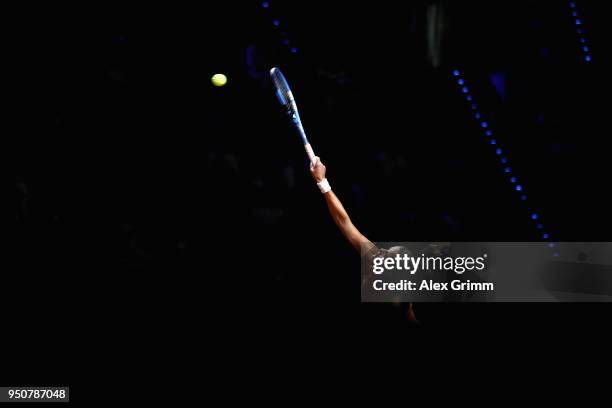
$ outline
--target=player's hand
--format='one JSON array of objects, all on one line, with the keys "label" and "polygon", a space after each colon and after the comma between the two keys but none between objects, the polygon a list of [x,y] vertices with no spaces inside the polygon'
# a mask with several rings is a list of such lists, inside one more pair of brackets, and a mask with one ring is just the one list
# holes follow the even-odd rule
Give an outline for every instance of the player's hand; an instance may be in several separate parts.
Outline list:
[{"label": "player's hand", "polygon": [[311,174],[317,183],[323,181],[321,180],[325,179],[326,173],[326,168],[324,164],[323,164],[318,156],[315,156],[315,161],[310,163],[310,170]]}]

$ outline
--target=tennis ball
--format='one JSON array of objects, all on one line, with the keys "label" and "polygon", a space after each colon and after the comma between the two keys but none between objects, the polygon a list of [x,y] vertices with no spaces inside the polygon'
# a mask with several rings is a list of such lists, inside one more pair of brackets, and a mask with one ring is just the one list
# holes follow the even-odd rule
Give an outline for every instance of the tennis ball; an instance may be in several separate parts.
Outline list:
[{"label": "tennis ball", "polygon": [[212,76],[211,81],[213,85],[219,87],[224,86],[227,82],[227,78],[224,74],[220,74],[220,73]]}]

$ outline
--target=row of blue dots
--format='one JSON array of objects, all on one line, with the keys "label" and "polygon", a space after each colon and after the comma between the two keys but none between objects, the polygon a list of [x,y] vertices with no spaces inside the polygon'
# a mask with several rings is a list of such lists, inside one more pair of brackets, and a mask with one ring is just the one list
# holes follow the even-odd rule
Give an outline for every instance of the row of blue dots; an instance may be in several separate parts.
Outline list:
[{"label": "row of blue dots", "polygon": [[[292,46],[290,40],[285,36],[288,35],[284,32],[280,32],[281,36],[284,37],[281,42],[283,46],[289,47],[289,51],[293,54],[297,54],[298,50],[296,46]],[[269,1],[265,1],[261,3],[261,7],[265,9],[270,9],[270,3]],[[273,19],[272,22],[273,26],[278,27],[282,26],[281,25],[281,21],[278,19]]]},{"label": "row of blue dots", "polygon": [[[482,114],[479,112],[477,104],[473,102],[473,97],[470,93],[465,81],[460,70],[453,70],[452,72],[462,93],[465,97],[467,101],[471,102],[470,107],[474,114],[475,119],[479,120],[480,127],[484,130],[485,135],[489,140],[489,144],[497,146],[497,140],[493,136],[493,132],[489,127],[489,123],[482,119]],[[514,190],[521,193],[520,197],[521,201],[527,201],[527,196],[523,191],[523,187],[520,183],[519,185],[516,177],[512,175],[512,168],[506,164],[508,164],[508,160],[503,154],[503,150],[496,146],[495,155],[500,156],[500,160],[504,167],[503,172],[511,177],[509,179],[514,188]],[[543,240],[549,240],[551,235],[545,231],[541,236]],[[534,221],[539,220],[539,215],[536,213],[531,213],[530,217]],[[539,231],[544,229],[543,223],[538,223],[536,227]],[[553,242],[549,244],[554,246]],[[556,252],[554,256],[558,256]]]},{"label": "row of blue dots", "polygon": [[587,43],[584,33],[582,21],[579,17],[575,1],[570,1],[569,4],[572,11],[571,13],[574,20],[576,27],[577,25],[576,31],[579,36],[579,41],[581,45],[581,49],[584,55],[584,60],[589,63],[592,59],[590,48]]}]

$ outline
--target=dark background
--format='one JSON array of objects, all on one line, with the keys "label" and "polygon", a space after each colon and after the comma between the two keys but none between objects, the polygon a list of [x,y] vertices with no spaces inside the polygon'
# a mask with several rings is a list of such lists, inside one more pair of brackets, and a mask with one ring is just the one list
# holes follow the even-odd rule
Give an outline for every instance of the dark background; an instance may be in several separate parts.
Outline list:
[{"label": "dark background", "polygon": [[[286,345],[295,339],[352,333],[356,339],[401,333],[409,329],[402,306],[359,304],[359,260],[334,226],[308,170],[302,146],[274,96],[267,70],[280,66],[292,86],[310,142],[328,168],[328,179],[360,230],[373,241],[540,241],[547,232],[553,241],[610,241],[609,154],[607,144],[608,50],[602,44],[609,35],[601,2],[576,2],[592,61],[586,61],[569,2],[548,0],[526,4],[513,1],[479,2],[326,2],[322,1],[260,2],[219,2],[198,7],[162,6],[132,7],[113,3],[94,9],[28,10],[16,35],[19,96],[14,103],[24,109],[16,116],[17,230],[17,270],[6,278],[4,308],[23,318],[19,327],[28,333],[27,316],[48,316],[26,341],[33,347],[58,347],[74,357],[76,344],[87,358],[106,360],[120,351],[144,353],[151,344],[200,351],[199,344],[231,334],[252,344],[279,333],[278,342]],[[423,327],[459,329],[507,329],[517,334],[539,328],[578,332],[605,327],[610,310],[609,305],[569,304],[442,304],[415,306]],[[451,71],[458,68],[498,144],[491,146]],[[516,192],[494,149],[501,147],[524,192]],[[212,87],[210,77],[223,72],[230,79],[225,87]]]}]

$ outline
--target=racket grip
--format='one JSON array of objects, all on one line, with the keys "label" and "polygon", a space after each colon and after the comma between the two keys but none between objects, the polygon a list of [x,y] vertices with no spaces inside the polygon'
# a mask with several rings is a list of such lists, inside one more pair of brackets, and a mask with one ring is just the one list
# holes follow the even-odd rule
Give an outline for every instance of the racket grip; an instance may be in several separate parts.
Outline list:
[{"label": "racket grip", "polygon": [[316,162],[315,161],[315,154],[310,144],[309,143],[305,143],[304,146],[306,153],[312,163]]}]

